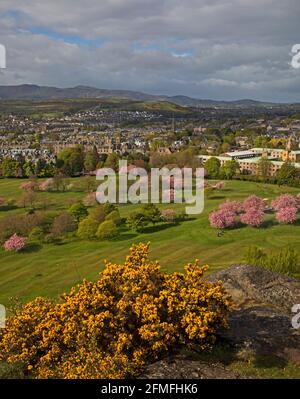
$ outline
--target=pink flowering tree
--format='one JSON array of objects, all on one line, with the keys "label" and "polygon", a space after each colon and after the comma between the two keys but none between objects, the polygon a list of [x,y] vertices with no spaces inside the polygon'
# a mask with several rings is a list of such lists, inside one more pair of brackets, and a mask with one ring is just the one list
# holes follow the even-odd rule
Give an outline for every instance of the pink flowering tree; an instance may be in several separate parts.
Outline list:
[{"label": "pink flowering tree", "polygon": [[19,235],[15,234],[9,238],[4,244],[4,249],[7,251],[13,251],[18,252],[22,250],[26,247],[27,238],[25,237],[17,236]]},{"label": "pink flowering tree", "polygon": [[243,214],[242,214],[240,218],[241,222],[247,225],[255,227],[258,227],[262,225],[264,218],[264,212],[260,209],[252,207],[253,208],[248,208],[246,212]]},{"label": "pink flowering tree", "polygon": [[31,191],[36,189],[37,187],[37,183],[33,181],[29,181],[27,182],[23,182],[20,186],[20,188],[26,191]]},{"label": "pink flowering tree", "polygon": [[251,195],[243,201],[242,207],[245,212],[253,208],[262,212],[265,210],[266,206],[264,200],[255,195]]},{"label": "pink flowering tree", "polygon": [[212,186],[215,190],[216,189],[221,190],[225,188],[225,182],[221,181],[219,182],[218,182]]},{"label": "pink flowering tree", "polygon": [[172,209],[165,209],[161,211],[161,217],[163,221],[168,222],[173,222],[175,221],[177,216],[176,212]]},{"label": "pink flowering tree", "polygon": [[226,210],[218,210],[211,212],[209,215],[209,219],[211,227],[217,228],[219,229],[223,229],[235,226],[236,222],[236,219],[235,214]]},{"label": "pink flowering tree", "polygon": [[50,179],[47,179],[41,183],[40,182],[39,189],[41,191],[50,191],[54,189],[54,179],[52,178],[48,178]]},{"label": "pink flowering tree", "polygon": [[272,202],[272,207],[275,211],[279,211],[284,208],[297,208],[298,203],[297,198],[289,194],[285,194],[281,195],[274,200]]},{"label": "pink flowering tree", "polygon": [[295,222],[297,218],[297,211],[298,211],[297,207],[293,207],[289,206],[291,207],[283,207],[279,209],[276,213],[276,218],[279,223],[286,224],[291,224]]},{"label": "pink flowering tree", "polygon": [[228,201],[227,199],[227,201],[219,205],[219,209],[225,211],[232,212],[230,213],[238,214],[242,209],[242,205],[240,202],[236,201]]}]

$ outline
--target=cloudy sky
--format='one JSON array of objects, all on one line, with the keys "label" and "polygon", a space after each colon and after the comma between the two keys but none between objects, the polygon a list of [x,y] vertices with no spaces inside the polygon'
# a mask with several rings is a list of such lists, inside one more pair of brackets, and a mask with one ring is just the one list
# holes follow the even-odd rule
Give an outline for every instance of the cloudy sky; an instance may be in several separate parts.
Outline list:
[{"label": "cloudy sky", "polygon": [[300,101],[300,70],[291,67],[292,45],[300,42],[300,0],[75,0],[0,0],[0,42],[7,48],[7,70],[0,70],[0,85],[30,83],[63,87],[88,85],[100,88],[137,90],[155,94],[186,95],[200,98],[223,99],[228,100],[246,98],[277,101]]}]

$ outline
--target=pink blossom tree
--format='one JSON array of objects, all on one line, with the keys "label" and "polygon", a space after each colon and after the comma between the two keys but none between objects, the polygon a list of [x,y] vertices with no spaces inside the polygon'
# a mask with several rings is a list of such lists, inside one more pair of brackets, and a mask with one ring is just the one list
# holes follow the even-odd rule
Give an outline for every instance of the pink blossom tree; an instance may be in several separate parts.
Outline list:
[{"label": "pink blossom tree", "polygon": [[221,181],[219,182],[218,182],[212,186],[215,190],[216,189],[221,190],[225,188],[225,182]]},{"label": "pink blossom tree", "polygon": [[255,195],[251,195],[243,201],[242,207],[245,212],[253,208],[262,212],[265,210],[266,206],[264,200]]},{"label": "pink blossom tree", "polygon": [[230,212],[235,214],[239,213],[242,209],[242,205],[240,202],[236,201],[228,201],[227,199],[227,201],[219,205],[219,209],[222,210]]},{"label": "pink blossom tree", "polygon": [[243,214],[242,214],[240,218],[241,222],[247,225],[255,227],[260,227],[263,222],[264,217],[264,213],[261,209],[252,207],[253,208],[248,208],[246,212]]},{"label": "pink blossom tree", "polygon": [[226,210],[218,210],[211,212],[209,215],[209,219],[211,227],[217,228],[219,229],[223,229],[227,228],[232,227],[236,224],[236,221],[235,214]]},{"label": "pink blossom tree", "polygon": [[41,183],[40,182],[39,189],[41,191],[50,191],[54,189],[54,179],[52,178],[48,178],[50,179],[47,179]]},{"label": "pink blossom tree", "polygon": [[26,181],[28,182],[23,182],[20,186],[20,188],[27,191],[31,191],[36,189],[37,187],[37,183],[33,181]]},{"label": "pink blossom tree", "polygon": [[161,217],[163,221],[169,222],[173,222],[175,221],[177,216],[176,212],[172,209],[165,209],[161,211]]},{"label": "pink blossom tree", "polygon": [[291,207],[283,207],[279,209],[276,213],[276,218],[279,223],[286,224],[291,224],[295,222],[297,218],[297,211],[298,211],[297,207],[293,207],[289,206]]},{"label": "pink blossom tree", "polygon": [[22,250],[26,247],[27,238],[19,236],[16,233],[8,239],[4,244],[4,249],[7,251],[14,251],[18,252]]},{"label": "pink blossom tree", "polygon": [[274,200],[272,202],[272,207],[275,211],[279,211],[284,208],[297,208],[298,203],[297,198],[292,195],[288,194],[284,194],[282,195],[281,195]]}]

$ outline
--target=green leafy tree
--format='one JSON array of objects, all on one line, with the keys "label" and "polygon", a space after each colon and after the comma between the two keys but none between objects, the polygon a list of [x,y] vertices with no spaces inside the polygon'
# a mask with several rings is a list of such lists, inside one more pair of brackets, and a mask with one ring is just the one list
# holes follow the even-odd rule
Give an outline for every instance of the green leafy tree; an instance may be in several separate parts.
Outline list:
[{"label": "green leafy tree", "polygon": [[113,169],[114,171],[118,171],[119,163],[119,157],[116,153],[113,153],[109,154],[105,162],[105,167]]},{"label": "green leafy tree", "polygon": [[233,178],[234,176],[239,170],[240,169],[239,164],[236,160],[229,160],[224,163],[224,164],[220,169],[220,173],[219,173],[221,177],[229,180]]},{"label": "green leafy tree", "polygon": [[146,220],[154,225],[156,223],[160,222],[161,220],[161,213],[157,206],[155,204],[149,203],[150,204],[145,204],[142,209],[142,212]]},{"label": "green leafy tree", "polygon": [[140,232],[149,224],[149,221],[142,212],[132,212],[128,217],[126,221],[126,224],[128,228],[135,231]]},{"label": "green leafy tree", "polygon": [[258,176],[260,176],[264,182],[267,181],[271,174],[272,163],[267,157],[263,157],[258,161],[257,168],[257,172]]},{"label": "green leafy tree", "polygon": [[118,236],[118,230],[116,224],[112,221],[114,220],[107,220],[100,224],[99,226],[96,233],[96,237],[101,240],[106,240],[114,238]]},{"label": "green leafy tree", "polygon": [[99,155],[97,151],[97,149],[94,145],[93,150],[89,151],[85,154],[84,161],[84,168],[86,172],[94,171],[96,168],[99,161]]},{"label": "green leafy tree", "polygon": [[220,164],[221,166],[220,160],[215,157],[212,157],[206,161],[204,167],[209,178],[214,179],[215,179],[219,178],[220,174]]},{"label": "green leafy tree", "polygon": [[107,202],[108,203],[106,203],[103,205],[104,209],[105,215],[107,215],[116,210],[117,210],[117,209],[116,205],[112,204]]},{"label": "green leafy tree", "polygon": [[95,220],[89,217],[85,218],[86,219],[81,220],[78,226],[77,235],[80,238],[85,240],[89,240],[94,239],[99,225]]},{"label": "green leafy tree", "polygon": [[68,209],[69,213],[73,216],[76,221],[78,222],[87,217],[88,216],[88,212],[87,208],[84,204],[80,203],[76,203],[78,204],[74,204]]},{"label": "green leafy tree", "polygon": [[120,216],[120,214],[118,210],[115,210],[113,211],[106,216],[105,218],[106,222],[108,220],[112,220],[118,227],[121,224],[122,220]]},{"label": "green leafy tree", "polygon": [[276,174],[277,182],[280,185],[287,185],[292,183],[296,177],[297,175],[297,169],[292,165],[290,161],[287,161],[283,163],[280,169]]},{"label": "green leafy tree", "polygon": [[69,176],[73,176],[82,172],[84,168],[84,155],[83,148],[80,146],[70,148],[66,148],[59,153],[58,155],[58,159],[59,165],[61,165],[64,173]]}]

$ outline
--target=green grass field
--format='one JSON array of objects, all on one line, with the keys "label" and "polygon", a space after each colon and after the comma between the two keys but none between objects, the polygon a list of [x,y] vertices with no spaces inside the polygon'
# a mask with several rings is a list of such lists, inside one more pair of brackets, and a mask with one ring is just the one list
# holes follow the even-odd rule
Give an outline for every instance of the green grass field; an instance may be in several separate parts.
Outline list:
[{"label": "green grass field", "polygon": [[[234,199],[242,199],[253,193],[263,198],[271,199],[282,193],[296,193],[300,190],[290,188],[251,182],[231,181],[226,183],[226,189],[217,192],[206,201],[204,212],[200,215],[192,219],[170,227],[163,225],[148,228],[147,232],[140,234],[125,229],[117,240],[104,242],[94,241],[81,241],[74,237],[67,239],[60,245],[50,244],[44,244],[40,246],[33,246],[23,253],[8,253],[0,249],[0,303],[8,304],[10,297],[17,297],[22,301],[26,301],[37,296],[48,296],[55,297],[83,279],[95,279],[103,267],[104,259],[118,262],[123,260],[131,244],[135,242],[151,242],[151,257],[159,260],[163,269],[169,272],[182,270],[183,265],[197,258],[204,264],[209,264],[210,272],[242,261],[245,250],[251,245],[256,245],[268,249],[277,248],[290,244],[297,248],[300,244],[300,221],[292,226],[267,223],[265,227],[259,229],[244,227],[226,231],[222,237],[218,237],[216,231],[209,226],[208,219],[208,213],[227,198]],[[43,193],[39,194],[41,198],[46,197],[52,204],[49,209],[55,212],[67,209],[71,200],[86,197],[86,192],[67,192],[65,193]],[[0,180],[0,196],[17,200],[20,196],[22,191],[19,187],[22,181],[14,179]],[[138,207],[137,205],[120,206],[120,216],[124,217]],[[0,211],[0,218],[10,214],[26,212],[22,207],[7,211]],[[164,205],[164,207],[182,209],[185,205]],[[267,221],[271,222],[275,216],[269,215]]]}]

